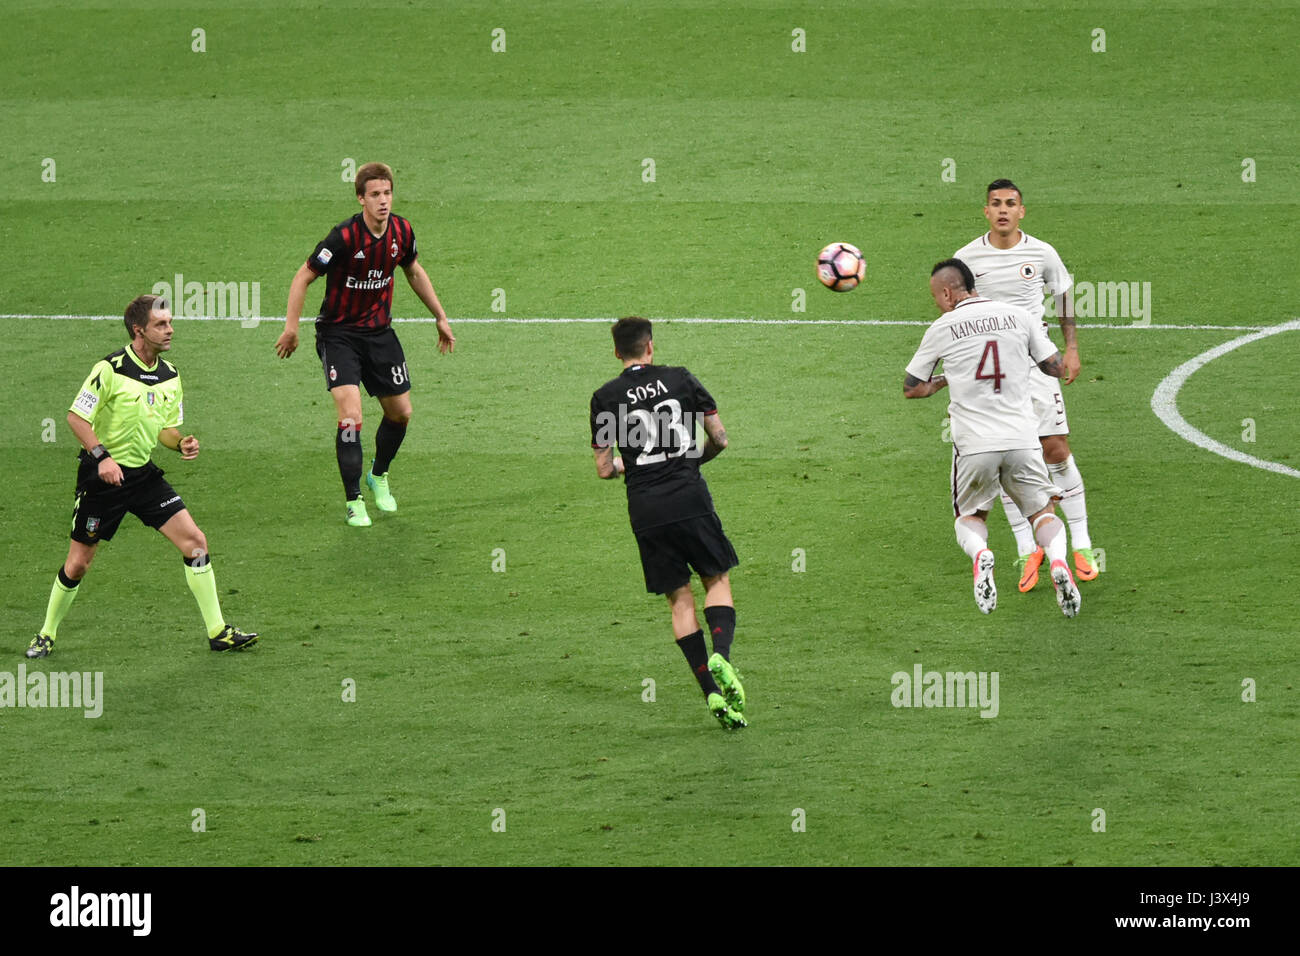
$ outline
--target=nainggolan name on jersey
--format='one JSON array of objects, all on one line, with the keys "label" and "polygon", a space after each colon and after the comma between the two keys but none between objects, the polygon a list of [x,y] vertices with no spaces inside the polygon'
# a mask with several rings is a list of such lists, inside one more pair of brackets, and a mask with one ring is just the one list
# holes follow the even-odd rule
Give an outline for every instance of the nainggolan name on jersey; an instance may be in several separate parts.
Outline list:
[{"label": "nainggolan name on jersey", "polygon": [[949,329],[953,340],[958,340],[972,335],[1016,328],[1017,324],[1014,317],[1007,315],[993,316],[956,323]]}]

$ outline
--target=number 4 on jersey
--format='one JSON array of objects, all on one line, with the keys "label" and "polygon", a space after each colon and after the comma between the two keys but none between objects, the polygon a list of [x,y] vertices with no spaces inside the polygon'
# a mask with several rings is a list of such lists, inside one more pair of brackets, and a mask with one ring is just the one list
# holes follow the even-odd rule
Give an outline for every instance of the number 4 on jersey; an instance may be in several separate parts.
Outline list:
[{"label": "number 4 on jersey", "polygon": [[[975,374],[976,380],[992,380],[994,393],[1000,393],[1001,387],[1001,380],[1006,377],[1000,370],[1000,365],[997,340],[987,341]],[[987,374],[986,366],[991,356],[992,374]]]}]

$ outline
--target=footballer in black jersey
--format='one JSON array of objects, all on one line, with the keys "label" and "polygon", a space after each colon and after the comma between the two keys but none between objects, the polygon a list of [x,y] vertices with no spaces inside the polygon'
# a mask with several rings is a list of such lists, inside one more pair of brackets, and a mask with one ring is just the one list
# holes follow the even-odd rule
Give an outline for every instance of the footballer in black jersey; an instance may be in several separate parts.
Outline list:
[{"label": "footballer in black jersey", "polygon": [[362,420],[361,385],[379,401],[383,415],[375,434],[375,455],[365,480],[380,511],[396,511],[396,503],[388,484],[388,468],[401,445],[412,414],[409,373],[404,353],[390,322],[395,268],[401,267],[413,291],[436,318],[441,353],[453,351],[455,339],[433,285],[418,259],[415,238],[410,222],[392,213],[393,172],[383,163],[367,163],[357,171],[354,188],[363,211],[332,229],[299,269],[291,284],[285,328],[276,344],[277,355],[287,359],[298,348],[298,328],[308,286],[322,275],[327,276],[326,292],[316,324],[316,343],[326,384],[337,409],[336,455],[345,494],[347,524],[366,527],[371,524],[360,489],[364,460],[360,437]]},{"label": "footballer in black jersey", "polygon": [[[667,595],[675,638],[705,694],[711,711],[725,728],[745,727],[743,689],[729,661],[735,628],[735,613],[728,572],[739,561],[715,511],[710,491],[699,467],[727,447],[727,439],[714,399],[694,375],[682,367],[654,365],[651,323],[642,317],[627,317],[613,324],[615,354],[624,364],[624,372],[596,390],[591,399],[590,420],[592,446],[599,478],[625,477],[629,518],[639,547],[647,592]],[[705,591],[704,614],[712,635],[713,655],[708,656],[691,586],[692,571],[699,575]],[[708,436],[703,448],[696,443],[696,425]]]}]

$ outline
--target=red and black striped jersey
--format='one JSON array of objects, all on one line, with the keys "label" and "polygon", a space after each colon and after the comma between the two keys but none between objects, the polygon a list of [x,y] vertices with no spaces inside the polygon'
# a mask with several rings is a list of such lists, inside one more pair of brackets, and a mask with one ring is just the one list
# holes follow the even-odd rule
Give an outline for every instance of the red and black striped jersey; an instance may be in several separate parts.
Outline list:
[{"label": "red and black striped jersey", "polygon": [[391,213],[383,235],[377,237],[367,228],[362,214],[358,213],[332,229],[328,236],[318,244],[305,264],[314,272],[327,277],[325,295],[317,321],[366,328],[382,328],[390,325],[395,268],[408,266],[417,259],[416,241],[410,222]]}]

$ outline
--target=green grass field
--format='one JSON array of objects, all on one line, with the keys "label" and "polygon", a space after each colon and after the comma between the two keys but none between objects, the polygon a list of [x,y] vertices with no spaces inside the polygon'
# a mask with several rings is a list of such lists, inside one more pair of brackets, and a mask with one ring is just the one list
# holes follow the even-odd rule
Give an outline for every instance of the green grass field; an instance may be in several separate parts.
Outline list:
[{"label": "green grass field", "polygon": [[[1295,105],[1296,4],[992,5],[678,2],[380,6],[358,15],[310,4],[6,4],[0,196],[5,393],[0,442],[11,485],[0,501],[0,672],[17,673],[65,551],[77,445],[62,419],[92,363],[126,342],[121,322],[48,316],[111,316],[159,281],[259,282],[263,316],[282,315],[292,274],[330,227],[356,211],[343,163],[382,159],[397,170],[395,211],[409,219],[458,339],[454,356],[439,356],[432,324],[401,324],[417,415],[391,476],[401,509],[366,531],[346,527],[332,445],[333,409],[309,345],[286,363],[272,349],[283,322],[179,321],[171,355],[184,377],[187,425],[204,443],[196,462],[155,454],[208,536],[227,620],[264,635],[249,654],[212,655],[174,548],[130,517],[97,558],[42,670],[103,672],[104,711],[0,708],[0,862],[6,865],[513,864],[1287,865],[1296,863],[1295,478],[1224,459],[1181,439],[1151,412],[1152,392],[1177,365],[1252,328],[1292,320],[1299,137]],[[983,184],[1003,175],[1025,189],[1025,231],[1054,243],[1079,281],[1151,283],[1151,328],[1126,328],[1128,317],[1082,319],[1083,375],[1065,392],[1095,540],[1107,559],[1076,620],[1062,619],[1049,588],[1016,593],[1011,535],[999,514],[989,523],[1002,567],[999,610],[979,615],[949,515],[945,399],[904,402],[900,382],[923,328],[842,320],[930,321],[929,266],[983,231]],[[716,396],[733,446],[705,472],[742,564],[733,577],[752,727],[727,735],[710,718],[672,637],[663,599],[645,594],[621,486],[596,480],[588,445],[587,400],[618,369],[605,323],[513,324],[509,318],[606,318],[634,312],[656,319],[656,359],[689,366]],[[1296,468],[1300,336],[1290,331],[1235,349],[1188,380],[1178,408],[1192,426],[1244,453]],[[924,670],[999,672],[1000,710],[892,707],[891,674]],[[860,245],[869,279],[847,296],[823,291],[812,272],[817,249],[837,238]],[[839,320],[840,324],[713,324],[668,319]],[[395,315],[423,312],[400,280]],[[367,401],[367,455],[379,409]]]}]

